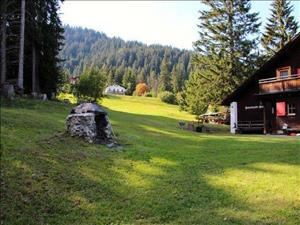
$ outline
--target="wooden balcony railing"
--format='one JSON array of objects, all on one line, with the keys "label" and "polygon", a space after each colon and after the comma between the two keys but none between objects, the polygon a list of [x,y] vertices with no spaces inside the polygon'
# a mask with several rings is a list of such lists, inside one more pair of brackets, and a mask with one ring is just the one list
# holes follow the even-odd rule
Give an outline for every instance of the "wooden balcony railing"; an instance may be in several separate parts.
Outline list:
[{"label": "wooden balcony railing", "polygon": [[279,92],[291,91],[296,90],[300,90],[300,74],[296,74],[285,77],[277,78],[277,77],[259,80],[259,90],[260,94],[274,93]]}]

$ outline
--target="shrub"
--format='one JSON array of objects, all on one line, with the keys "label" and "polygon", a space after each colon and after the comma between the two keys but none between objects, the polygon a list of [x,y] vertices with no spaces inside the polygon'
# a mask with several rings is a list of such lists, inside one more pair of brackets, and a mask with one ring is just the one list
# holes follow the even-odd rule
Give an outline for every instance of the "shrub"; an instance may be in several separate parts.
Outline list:
[{"label": "shrub", "polygon": [[143,95],[146,97],[153,97],[152,93],[150,92],[148,92]]},{"label": "shrub", "polygon": [[77,102],[77,98],[72,94],[64,93],[63,92],[59,93],[56,97],[56,98],[58,101],[67,102],[72,104],[76,104]]},{"label": "shrub", "polygon": [[160,100],[163,102],[170,104],[176,104],[176,99],[174,94],[173,93],[168,91],[164,91],[165,92],[161,92],[159,95]]},{"label": "shrub", "polygon": [[93,69],[90,69],[86,70],[80,75],[78,83],[75,86],[74,92],[78,99],[83,100],[92,101],[96,101],[102,97],[103,97],[103,92],[105,87],[106,81],[106,76],[99,70]]},{"label": "shrub", "polygon": [[144,83],[140,83],[136,85],[136,88],[135,93],[137,96],[141,96],[145,94],[147,92],[148,88],[146,84]]}]

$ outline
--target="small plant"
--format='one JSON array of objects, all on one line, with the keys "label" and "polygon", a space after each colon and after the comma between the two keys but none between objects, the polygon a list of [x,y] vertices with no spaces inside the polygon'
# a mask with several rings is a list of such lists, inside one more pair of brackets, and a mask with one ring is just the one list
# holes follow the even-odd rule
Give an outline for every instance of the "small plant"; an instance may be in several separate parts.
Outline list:
[{"label": "small plant", "polygon": [[168,91],[164,91],[165,92],[161,92],[159,95],[160,100],[163,102],[170,104],[176,104],[176,99],[174,94],[173,93]]}]

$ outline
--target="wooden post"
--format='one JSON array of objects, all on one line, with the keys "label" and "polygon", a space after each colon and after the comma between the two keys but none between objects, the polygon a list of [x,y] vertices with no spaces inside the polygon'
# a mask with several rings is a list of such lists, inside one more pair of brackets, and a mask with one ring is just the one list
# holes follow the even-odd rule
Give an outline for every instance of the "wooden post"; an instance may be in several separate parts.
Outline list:
[{"label": "wooden post", "polygon": [[267,134],[267,128],[266,113],[266,104],[263,103],[263,117],[264,129],[263,133],[264,131],[264,134]]}]

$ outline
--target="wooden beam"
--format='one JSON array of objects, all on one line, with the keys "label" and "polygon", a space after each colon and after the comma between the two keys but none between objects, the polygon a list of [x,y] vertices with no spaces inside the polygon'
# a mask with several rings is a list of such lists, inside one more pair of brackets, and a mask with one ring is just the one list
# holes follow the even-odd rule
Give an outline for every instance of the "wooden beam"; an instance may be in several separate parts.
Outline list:
[{"label": "wooden beam", "polygon": [[263,117],[264,131],[263,130],[264,134],[267,134],[267,129],[266,114],[266,105],[267,104],[263,103],[263,107],[264,105],[263,110]]}]

